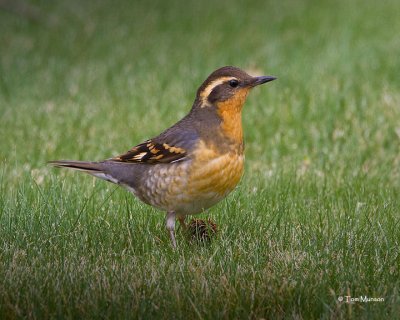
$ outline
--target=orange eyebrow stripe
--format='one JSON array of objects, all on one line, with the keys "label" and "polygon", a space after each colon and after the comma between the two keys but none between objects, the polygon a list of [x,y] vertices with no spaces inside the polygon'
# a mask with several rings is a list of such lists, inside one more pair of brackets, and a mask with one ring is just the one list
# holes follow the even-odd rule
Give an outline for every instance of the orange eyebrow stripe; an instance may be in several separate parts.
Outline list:
[{"label": "orange eyebrow stripe", "polygon": [[231,76],[229,77],[221,77],[214,80],[204,88],[200,94],[200,96],[202,99],[203,103],[203,107],[207,105],[208,105],[207,100],[207,98],[210,94],[214,88],[221,84],[230,80],[237,80],[237,78]]}]

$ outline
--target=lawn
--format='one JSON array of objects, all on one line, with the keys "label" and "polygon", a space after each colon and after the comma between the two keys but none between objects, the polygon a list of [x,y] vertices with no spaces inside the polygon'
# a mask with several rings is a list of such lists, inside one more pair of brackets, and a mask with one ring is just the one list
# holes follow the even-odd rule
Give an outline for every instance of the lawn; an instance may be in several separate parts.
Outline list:
[{"label": "lawn", "polygon": [[[0,319],[85,318],[191,319],[320,319],[399,319],[400,311],[400,36],[400,5],[397,0],[281,1],[152,1],[25,1],[36,10],[23,10],[11,1],[0,10]],[[127,191],[89,176],[48,167],[46,161],[58,159],[101,160],[121,153],[170,126],[188,112],[198,87],[212,70],[225,65],[235,65],[252,73],[278,76],[278,80],[255,89],[249,97],[244,110],[244,124],[246,143],[246,171],[241,183],[228,198],[200,216],[215,221],[220,231],[209,245],[188,242],[181,230],[177,231],[178,249],[173,251],[164,224],[164,214],[134,199]],[[356,301],[375,297],[378,301]]]}]

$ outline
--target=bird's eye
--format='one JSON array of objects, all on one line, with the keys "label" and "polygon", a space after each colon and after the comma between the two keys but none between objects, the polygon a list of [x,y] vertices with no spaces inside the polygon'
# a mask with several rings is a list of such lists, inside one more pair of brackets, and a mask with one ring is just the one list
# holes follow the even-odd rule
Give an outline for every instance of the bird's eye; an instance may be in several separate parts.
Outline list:
[{"label": "bird's eye", "polygon": [[229,85],[233,88],[237,87],[239,85],[239,81],[234,79],[229,81]]}]

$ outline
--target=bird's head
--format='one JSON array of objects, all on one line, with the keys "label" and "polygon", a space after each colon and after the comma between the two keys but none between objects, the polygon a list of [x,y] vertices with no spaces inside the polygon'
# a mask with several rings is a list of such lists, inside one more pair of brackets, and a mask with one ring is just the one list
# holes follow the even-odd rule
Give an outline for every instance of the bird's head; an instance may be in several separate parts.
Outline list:
[{"label": "bird's head", "polygon": [[[243,153],[243,138],[241,112],[247,96],[250,90],[256,86],[276,79],[275,77],[269,76],[264,76],[252,77],[240,69],[232,66],[227,66],[214,71],[204,82],[198,90],[195,102],[191,113],[195,114],[204,136],[209,136],[211,141],[215,141],[216,137],[221,133],[223,137],[219,144],[219,148],[228,141],[236,148],[239,153]],[[215,126],[219,127],[216,131],[212,131]]]},{"label": "bird's head", "polygon": [[275,80],[277,78],[270,76],[264,76],[252,77],[242,70],[238,68],[230,66],[226,66],[219,69],[210,74],[208,78],[203,83],[198,90],[196,98],[197,103],[197,107],[204,108],[212,107],[218,109],[230,109],[231,112],[240,112],[242,108],[248,93],[254,87],[267,82]]}]

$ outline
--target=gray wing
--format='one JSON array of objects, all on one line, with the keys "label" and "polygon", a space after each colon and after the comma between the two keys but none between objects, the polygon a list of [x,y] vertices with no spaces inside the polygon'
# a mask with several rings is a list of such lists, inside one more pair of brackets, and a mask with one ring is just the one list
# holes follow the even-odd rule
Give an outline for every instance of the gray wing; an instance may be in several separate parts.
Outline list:
[{"label": "gray wing", "polygon": [[149,170],[149,166],[158,165],[167,165],[174,162],[188,160],[199,138],[199,136],[195,128],[190,126],[190,121],[185,117],[179,122],[156,137],[148,140],[136,146],[124,154],[99,162],[72,161],[68,160],[54,161],[49,162],[54,166],[68,168],[81,171],[111,182],[124,185],[134,189],[141,184],[146,172]]},{"label": "gray wing", "polygon": [[164,163],[170,163],[187,159],[190,155],[197,141],[199,136],[195,128],[190,126],[190,120],[189,122],[186,117],[179,122],[156,137],[148,140],[134,147],[127,152],[107,160],[111,161],[130,163],[153,164]]}]

